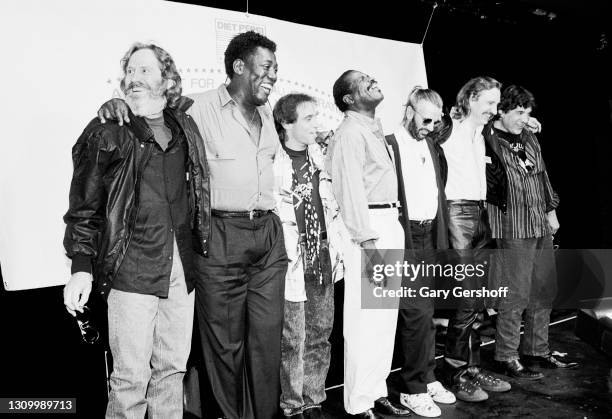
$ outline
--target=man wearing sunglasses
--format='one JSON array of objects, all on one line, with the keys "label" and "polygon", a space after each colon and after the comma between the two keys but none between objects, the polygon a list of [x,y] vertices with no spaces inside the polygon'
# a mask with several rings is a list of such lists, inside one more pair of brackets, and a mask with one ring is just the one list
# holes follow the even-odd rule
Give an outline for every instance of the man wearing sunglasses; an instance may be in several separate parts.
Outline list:
[{"label": "man wearing sunglasses", "polygon": [[[405,248],[413,250],[414,261],[436,262],[434,249],[448,249],[448,241],[446,197],[444,190],[446,179],[446,162],[442,149],[429,136],[441,125],[443,101],[437,92],[417,86],[409,94],[402,124],[393,134],[386,137],[394,152],[397,171],[401,206],[400,220],[405,229]],[[433,323],[434,304],[432,298],[417,298],[402,299],[398,317],[397,334],[401,344],[402,361],[400,402],[420,416],[437,417],[441,415],[441,410],[435,403],[450,404],[456,401],[455,396],[443,387],[434,374],[435,364],[435,327]],[[420,277],[405,285],[421,287],[432,285],[430,278]]]},{"label": "man wearing sunglasses", "polygon": [[[532,380],[544,377],[537,367],[552,368],[568,368],[578,366],[573,362],[564,362],[551,353],[548,343],[548,331],[551,303],[556,291],[555,268],[552,235],[560,228],[555,209],[558,205],[559,199],[550,182],[543,159],[540,145],[535,135],[525,127],[535,106],[534,96],[522,87],[512,85],[503,90],[499,107],[499,117],[484,133],[489,143],[496,148],[496,153],[501,156],[508,182],[505,211],[488,203],[488,214],[492,235],[499,249],[504,249],[501,255],[501,279],[510,291],[507,297],[500,301],[496,331],[495,359],[501,372],[515,378]],[[521,339],[520,329],[523,312],[525,332]],[[519,358],[519,342],[523,361]]]}]

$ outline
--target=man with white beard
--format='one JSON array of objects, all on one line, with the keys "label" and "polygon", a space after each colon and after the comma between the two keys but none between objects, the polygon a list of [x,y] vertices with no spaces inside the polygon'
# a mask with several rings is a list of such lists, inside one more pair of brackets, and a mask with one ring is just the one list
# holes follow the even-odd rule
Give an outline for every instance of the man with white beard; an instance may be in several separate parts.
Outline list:
[{"label": "man with white beard", "polygon": [[74,173],[70,190],[69,208],[64,218],[67,225],[64,242],[67,254],[72,260],[72,276],[64,290],[64,304],[72,315],[81,312],[90,295],[93,280],[108,303],[109,343],[113,359],[110,394],[106,414],[107,418],[160,418],[183,418],[183,391],[182,382],[191,345],[194,306],[193,249],[205,255],[209,234],[210,206],[206,160],[198,157],[204,155],[203,142],[196,125],[184,112],[192,103],[179,100],[181,93],[181,78],[170,55],[158,46],[150,44],[134,44],[121,61],[124,78],[121,83],[129,109],[130,122],[121,126],[114,122],[103,124],[96,118],[89,123],[73,148]]}]

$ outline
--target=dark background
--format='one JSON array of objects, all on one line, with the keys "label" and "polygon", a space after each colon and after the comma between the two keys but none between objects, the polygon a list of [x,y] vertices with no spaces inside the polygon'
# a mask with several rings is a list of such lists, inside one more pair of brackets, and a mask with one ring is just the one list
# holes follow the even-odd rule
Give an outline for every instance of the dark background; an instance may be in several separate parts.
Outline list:
[{"label": "dark background", "polygon": [[[608,190],[612,172],[611,151],[611,135],[612,71],[610,47],[611,2],[588,0],[447,0],[438,2],[424,46],[429,86],[441,93],[447,105],[451,105],[458,90],[469,78],[480,75],[493,76],[505,85],[520,84],[532,91],[538,104],[534,114],[543,124],[543,132],[539,135],[552,183],[562,197],[558,215],[562,226],[555,240],[564,248],[611,248],[611,202]],[[88,346],[81,342],[76,323],[63,309],[62,287],[10,292],[0,290],[0,397],[77,397],[78,417],[94,418],[103,415],[106,399],[104,352],[100,345]],[[250,4],[250,13],[326,28],[415,43],[421,43],[434,1],[379,1],[370,3],[339,1],[295,1],[277,2],[252,0]],[[246,1],[222,0],[185,2],[240,11],[246,11]],[[330,373],[330,379],[337,381],[342,369],[337,357],[342,348],[341,328],[338,323],[334,331],[335,362]],[[280,39],[275,39],[279,49],[292,48]]]}]

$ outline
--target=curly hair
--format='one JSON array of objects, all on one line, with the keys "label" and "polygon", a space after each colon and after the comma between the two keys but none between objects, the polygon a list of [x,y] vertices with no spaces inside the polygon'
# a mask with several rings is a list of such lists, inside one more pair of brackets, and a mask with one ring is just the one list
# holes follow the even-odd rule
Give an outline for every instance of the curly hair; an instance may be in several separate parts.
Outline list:
[{"label": "curly hair", "polygon": [[501,89],[501,83],[490,77],[481,77],[472,78],[462,87],[457,95],[455,107],[453,109],[453,113],[452,117],[455,119],[461,119],[467,117],[470,112],[470,99],[476,98],[477,99],[482,91],[489,90],[494,88]]},{"label": "curly hair", "polygon": [[500,104],[498,105],[498,109],[502,111],[507,112],[519,107],[523,107],[524,109],[531,108],[535,108],[535,98],[531,92],[521,86],[515,85],[510,85],[502,91]]},{"label": "curly hair", "polygon": [[132,55],[137,51],[144,49],[149,49],[154,53],[158,61],[159,67],[161,71],[161,75],[164,80],[173,80],[175,84],[164,92],[167,102],[167,106],[174,109],[177,105],[182,93],[182,85],[181,78],[178,72],[175,64],[169,53],[160,47],[154,44],[147,44],[138,42],[133,44],[120,61],[124,76],[120,84],[121,90],[125,92],[125,82],[127,66]]},{"label": "curly hair", "polygon": [[253,31],[247,31],[234,36],[228,45],[225,51],[224,58],[225,70],[227,75],[231,80],[234,74],[233,64],[236,59],[240,59],[246,62],[246,61],[255,51],[259,47],[267,49],[274,53],[276,52],[276,44],[271,40],[263,35]]},{"label": "curly hair", "polygon": [[290,93],[280,98],[275,105],[273,110],[273,114],[276,130],[279,136],[280,141],[284,143],[286,139],[286,132],[282,124],[285,123],[294,123],[297,119],[297,108],[300,104],[308,102],[316,103],[314,97],[301,93]]},{"label": "curly hair", "polygon": [[333,86],[333,93],[334,101],[336,105],[341,112],[345,112],[348,108],[348,104],[343,101],[344,96],[351,93],[352,83],[348,76],[357,70],[347,70],[336,80]]}]

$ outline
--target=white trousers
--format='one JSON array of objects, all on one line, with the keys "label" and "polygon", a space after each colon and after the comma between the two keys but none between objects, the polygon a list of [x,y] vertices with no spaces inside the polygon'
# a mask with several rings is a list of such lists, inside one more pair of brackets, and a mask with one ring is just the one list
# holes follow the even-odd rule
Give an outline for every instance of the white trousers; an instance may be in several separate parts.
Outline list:
[{"label": "white trousers", "polygon": [[[398,312],[397,307],[393,309],[361,309],[362,278],[361,278],[362,250],[360,246],[352,242],[345,245],[345,287],[343,327],[344,341],[344,404],[346,412],[350,414],[361,413],[373,407],[376,399],[387,396],[386,379],[390,372],[393,353]],[[369,209],[371,227],[380,235],[376,243],[377,249],[404,249],[404,230],[399,222],[397,209]]]}]

